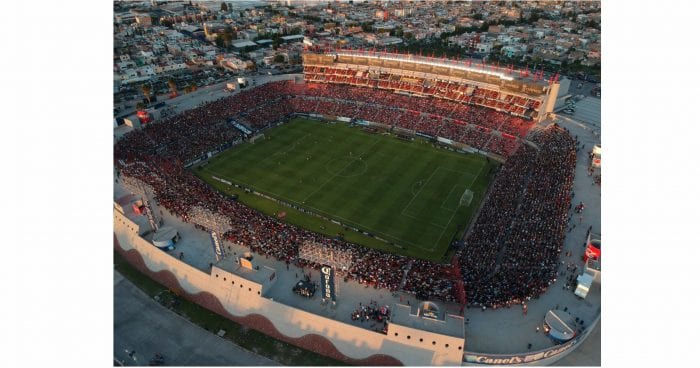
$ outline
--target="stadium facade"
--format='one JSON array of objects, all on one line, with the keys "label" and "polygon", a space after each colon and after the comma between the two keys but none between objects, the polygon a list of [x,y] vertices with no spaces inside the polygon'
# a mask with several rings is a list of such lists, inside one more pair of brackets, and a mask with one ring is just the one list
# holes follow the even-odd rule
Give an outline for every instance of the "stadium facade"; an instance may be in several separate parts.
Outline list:
[{"label": "stadium facade", "polygon": [[510,69],[452,60],[400,54],[352,50],[341,50],[332,52],[320,53],[307,52],[303,54],[304,78],[307,82],[336,83],[390,90],[418,97],[423,96],[430,96],[473,105],[488,107],[501,112],[541,122],[553,111],[559,89],[559,84],[555,76],[546,82],[540,73],[532,75]]}]

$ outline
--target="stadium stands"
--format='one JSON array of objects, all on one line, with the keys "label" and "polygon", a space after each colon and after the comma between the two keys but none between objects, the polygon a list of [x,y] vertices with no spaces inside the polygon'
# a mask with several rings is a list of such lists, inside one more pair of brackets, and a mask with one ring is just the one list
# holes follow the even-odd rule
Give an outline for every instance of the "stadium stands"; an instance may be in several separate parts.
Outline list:
[{"label": "stadium stands", "polygon": [[[298,258],[298,246],[307,240],[346,250],[352,254],[353,265],[344,276],[371,287],[399,290],[405,274],[403,290],[424,299],[455,301],[455,274],[452,265],[419,260],[362,247],[299,228],[253,210],[215,191],[184,168],[185,164],[213,150],[220,150],[243,135],[228,122],[232,117],[258,131],[296,112],[323,114],[362,119],[442,137],[509,157],[496,176],[489,194],[464,247],[458,253],[468,304],[495,307],[508,305],[539,294],[550,284],[556,273],[556,259],[564,237],[575,162],[574,141],[565,131],[555,126],[538,132],[533,139],[540,149],[519,142],[532,125],[527,120],[483,107],[426,97],[416,98],[364,87],[282,81],[271,83],[224,98],[152,124],[126,135],[114,148],[116,166],[122,175],[139,178],[153,187],[158,204],[186,222],[190,221],[189,212],[196,205],[225,216],[231,220],[231,230],[222,235],[225,241],[241,244],[258,253],[302,266],[321,267]],[[348,78],[334,72],[333,77]],[[448,88],[443,85],[429,88]]]}]

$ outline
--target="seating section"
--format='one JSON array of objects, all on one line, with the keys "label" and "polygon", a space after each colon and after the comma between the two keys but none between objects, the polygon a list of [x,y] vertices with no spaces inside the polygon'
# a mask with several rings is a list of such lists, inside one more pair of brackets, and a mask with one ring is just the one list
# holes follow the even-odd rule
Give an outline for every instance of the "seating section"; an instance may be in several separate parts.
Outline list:
[{"label": "seating section", "polygon": [[[574,141],[567,132],[555,126],[535,133],[533,139],[540,149],[519,142],[527,131],[522,119],[480,106],[471,106],[429,97],[410,97],[383,90],[362,87],[283,81],[267,84],[212,102],[129,133],[114,146],[115,165],[122,175],[138,178],[152,186],[159,206],[188,223],[193,206],[203,207],[230,219],[231,230],[223,235],[224,241],[243,245],[256,252],[286,262],[318,268],[319,264],[309,264],[298,257],[298,246],[307,240],[346,250],[352,255],[353,265],[343,276],[370,287],[407,291],[422,299],[457,300],[455,286],[463,283],[469,305],[498,307],[508,305],[541,293],[555,276],[557,257],[563,241],[576,158]],[[222,149],[243,135],[228,121],[233,119],[257,131],[298,112],[341,116],[377,122],[388,126],[445,138],[509,157],[496,176],[489,194],[462,249],[457,254],[459,262],[454,265],[419,260],[362,247],[337,239],[326,237],[267,216],[228,198],[212,189],[184,168],[185,164],[213,150]],[[347,75],[331,74],[338,78],[352,78]],[[404,81],[386,80],[390,83],[408,83]],[[448,88],[434,84],[431,88]]]}]

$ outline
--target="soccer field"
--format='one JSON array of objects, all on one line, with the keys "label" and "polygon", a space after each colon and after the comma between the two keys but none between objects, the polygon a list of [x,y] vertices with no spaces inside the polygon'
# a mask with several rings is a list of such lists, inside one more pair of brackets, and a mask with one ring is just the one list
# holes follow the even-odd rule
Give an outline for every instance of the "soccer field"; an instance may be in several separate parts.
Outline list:
[{"label": "soccer field", "polygon": [[[345,234],[346,239],[361,245],[389,250],[409,256],[435,260],[441,259],[456,233],[463,230],[479,206],[488,185],[491,164],[482,156],[474,154],[467,155],[437,148],[421,139],[410,142],[402,141],[392,136],[367,133],[360,128],[341,123],[334,124],[303,119],[295,119],[288,123],[265,132],[265,138],[235,147],[214,158],[204,167],[194,171],[198,176],[220,190],[230,193],[242,192],[212,179],[212,175],[223,178],[365,231],[393,244],[386,244],[370,237]],[[317,232],[329,233],[319,218],[309,222],[296,216],[287,220]],[[269,214],[269,200],[248,194],[240,201]],[[461,201],[467,188],[473,192],[473,198],[468,205]],[[289,213],[290,208],[276,208]]]}]

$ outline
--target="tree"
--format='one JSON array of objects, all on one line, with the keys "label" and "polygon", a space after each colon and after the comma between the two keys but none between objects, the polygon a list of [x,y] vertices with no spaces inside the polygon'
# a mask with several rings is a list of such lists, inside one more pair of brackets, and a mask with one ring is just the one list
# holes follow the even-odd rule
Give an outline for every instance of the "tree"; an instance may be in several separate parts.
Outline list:
[{"label": "tree", "polygon": [[221,7],[221,11],[228,12],[228,8],[226,3],[224,2],[222,2]]},{"label": "tree", "polygon": [[373,22],[366,22],[361,24],[361,27],[364,32],[372,32],[373,28]]},{"label": "tree", "polygon": [[151,95],[150,97],[151,91],[151,86],[146,84],[145,84],[143,85],[142,86],[142,91],[144,95],[147,99],[150,105],[151,99]]}]

